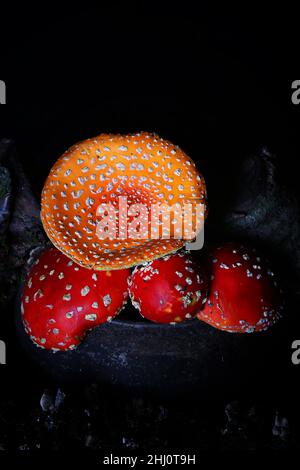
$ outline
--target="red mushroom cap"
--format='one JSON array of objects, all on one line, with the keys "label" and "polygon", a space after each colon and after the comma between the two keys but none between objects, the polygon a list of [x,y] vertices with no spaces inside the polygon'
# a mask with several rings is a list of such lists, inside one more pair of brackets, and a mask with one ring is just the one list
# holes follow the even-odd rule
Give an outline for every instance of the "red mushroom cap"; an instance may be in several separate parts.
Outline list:
[{"label": "red mushroom cap", "polygon": [[233,243],[226,243],[213,249],[210,254],[208,259],[211,278],[208,299],[202,311],[197,315],[199,319],[219,329],[230,332],[245,333],[261,331],[267,329],[279,320],[283,308],[281,291],[278,286],[273,272],[264,258],[256,249]]},{"label": "red mushroom cap", "polygon": [[87,331],[115,317],[126,302],[128,294],[127,279],[130,274],[129,270],[123,270],[96,272],[80,267],[55,248],[50,248],[41,255],[29,274],[24,288],[21,307],[25,329],[34,343],[40,347],[54,351],[74,349],[81,341]]},{"label": "red mushroom cap", "polygon": [[129,286],[130,296],[133,304],[140,312],[142,316],[154,322],[175,324],[194,317],[202,306],[206,299],[207,291],[207,281],[201,269],[197,266],[189,255],[181,252],[151,262],[141,267],[136,267],[129,282]]}]

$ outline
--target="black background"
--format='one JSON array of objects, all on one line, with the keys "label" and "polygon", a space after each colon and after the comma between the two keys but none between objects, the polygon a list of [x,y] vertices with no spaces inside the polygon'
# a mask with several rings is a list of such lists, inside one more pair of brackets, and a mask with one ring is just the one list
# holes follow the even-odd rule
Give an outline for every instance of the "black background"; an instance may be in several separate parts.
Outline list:
[{"label": "black background", "polygon": [[273,6],[271,12],[245,8],[240,11],[210,11],[202,5],[199,12],[190,5],[165,9],[152,3],[143,2],[131,7],[116,3],[109,6],[101,2],[98,7],[74,6],[66,10],[53,6],[30,7],[28,3],[24,6],[12,7],[1,15],[1,79],[7,83],[7,107],[1,106],[0,135],[15,137],[27,171],[38,194],[53,162],[69,146],[78,140],[104,132],[132,132],[142,130],[153,131],[183,147],[198,163],[207,180],[210,197],[223,192],[224,177],[232,173],[236,161],[260,146],[268,145],[284,158],[283,170],[288,173],[292,183],[297,184],[294,171],[288,171],[297,159],[299,147],[298,130],[300,110],[291,103],[291,82],[297,79],[297,18],[294,12],[282,11]]},{"label": "black background", "polygon": [[214,205],[225,196],[237,163],[249,153],[266,144],[277,153],[281,161],[281,170],[291,186],[298,187],[298,161],[300,153],[300,108],[291,103],[291,83],[298,78],[297,28],[298,24],[295,12],[275,10],[265,12],[244,7],[243,11],[210,11],[202,5],[199,12],[190,5],[178,7],[174,5],[167,10],[147,2],[133,7],[101,4],[97,7],[73,6],[68,9],[42,4],[38,7],[27,5],[0,9],[0,79],[7,83],[7,105],[0,107],[0,137],[12,137],[17,142],[18,152],[38,198],[50,168],[59,155],[76,141],[105,132],[133,132],[142,130],[153,131],[181,146],[197,163],[207,182],[209,198]]}]

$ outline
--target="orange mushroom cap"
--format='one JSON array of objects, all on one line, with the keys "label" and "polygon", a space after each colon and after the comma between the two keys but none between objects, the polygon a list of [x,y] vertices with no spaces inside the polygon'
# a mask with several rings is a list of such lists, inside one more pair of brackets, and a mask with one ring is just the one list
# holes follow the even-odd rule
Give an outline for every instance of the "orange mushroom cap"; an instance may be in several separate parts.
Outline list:
[{"label": "orange mushroom cap", "polygon": [[[200,204],[205,210],[206,192],[204,178],[197,170],[194,162],[177,146],[153,134],[143,132],[126,136],[105,134],[86,140],[74,145],[59,158],[52,168],[43,189],[41,216],[44,228],[52,243],[66,255],[81,266],[98,270],[107,270],[127,268],[144,262],[153,260],[182,248],[186,242],[194,237],[185,236],[185,230],[181,230],[181,236],[177,234],[176,210],[170,214],[170,231],[166,238],[161,230],[163,216],[159,216],[159,233],[154,237],[151,227],[153,210],[153,205],[162,205],[183,208],[185,203],[192,205],[192,219],[194,225],[196,214],[195,204]],[[127,207],[131,207],[126,216],[126,222],[130,226],[134,221],[134,215],[141,216],[140,210],[135,213],[135,204],[143,204],[147,209],[140,220],[147,220],[147,232],[142,236],[120,237],[120,229],[123,223],[120,218],[120,195],[127,200]],[[115,221],[116,235],[104,237],[99,237],[97,226],[103,219],[97,209],[104,204],[114,208],[117,215]],[[136,232],[130,232],[138,234],[138,224],[135,224]]]}]

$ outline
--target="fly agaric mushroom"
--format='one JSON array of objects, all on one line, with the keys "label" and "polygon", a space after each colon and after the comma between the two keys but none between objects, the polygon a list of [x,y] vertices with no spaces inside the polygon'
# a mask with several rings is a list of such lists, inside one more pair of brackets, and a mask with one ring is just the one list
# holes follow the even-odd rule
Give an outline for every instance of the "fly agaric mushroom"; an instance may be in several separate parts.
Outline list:
[{"label": "fly agaric mushroom", "polygon": [[283,308],[281,291],[278,286],[276,279],[266,260],[256,249],[233,243],[226,243],[213,249],[208,258],[209,269],[211,277],[208,298],[204,308],[197,315],[199,319],[219,329],[234,333],[250,333],[265,330],[277,322],[280,317]]},{"label": "fly agaric mushroom", "polygon": [[202,270],[195,264],[189,255],[180,252],[174,255],[170,255],[154,261],[140,267],[136,267],[129,281],[129,290],[131,299],[134,306],[138,309],[142,316],[154,322],[175,324],[194,317],[198,312],[206,300],[207,292],[207,281]]},{"label": "fly agaric mushroom", "polygon": [[127,284],[128,270],[97,272],[85,269],[77,265],[55,248],[50,248],[41,255],[29,274],[23,291],[21,308],[23,321],[26,331],[34,343],[40,347],[54,351],[60,350],[64,351],[73,349],[80,343],[87,331],[115,317],[126,302],[128,294]]},{"label": "fly agaric mushroom", "polygon": [[[110,135],[104,134],[78,143],[65,152],[52,168],[43,189],[41,217],[45,231],[54,245],[67,256],[82,266],[97,270],[109,270],[126,268],[161,257],[182,248],[187,240],[192,240],[205,214],[206,191],[204,179],[197,170],[193,161],[177,146],[152,134],[144,132],[132,135]],[[153,232],[153,205],[172,206],[169,236],[162,234],[160,227]],[[192,235],[187,234],[183,228],[176,225],[176,207],[182,209],[186,203],[192,206],[191,215]],[[101,231],[101,238],[98,229],[103,222],[104,215],[110,223],[110,229]],[[120,209],[120,196],[126,207],[126,213]],[[203,207],[201,213],[197,215],[196,205]],[[142,223],[144,230],[138,233]],[[160,214],[159,223],[163,219]],[[139,216],[138,224],[135,216]]]}]

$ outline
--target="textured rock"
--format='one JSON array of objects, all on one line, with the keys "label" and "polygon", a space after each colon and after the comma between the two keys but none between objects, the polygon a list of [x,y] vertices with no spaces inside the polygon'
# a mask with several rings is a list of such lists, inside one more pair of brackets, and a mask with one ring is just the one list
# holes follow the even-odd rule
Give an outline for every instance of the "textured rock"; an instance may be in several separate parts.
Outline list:
[{"label": "textured rock", "polygon": [[31,190],[30,185],[17,158],[15,146],[13,142],[7,139],[3,139],[0,143],[0,303],[3,307],[15,295],[17,287],[21,277],[21,271],[26,264],[30,256],[31,251],[46,245],[47,241],[42,228],[39,215],[39,207]]},{"label": "textured rock", "polygon": [[224,236],[228,239],[236,239],[249,240],[265,249],[268,253],[273,254],[276,260],[285,267],[284,277],[287,281],[287,285],[292,288],[298,288],[300,277],[300,210],[297,194],[292,191],[287,182],[281,173],[278,158],[266,148],[262,148],[260,151],[245,158],[236,169],[236,174],[232,176],[232,181],[228,181],[228,194],[225,194],[223,199],[210,213],[208,223],[208,232],[216,237]]}]

